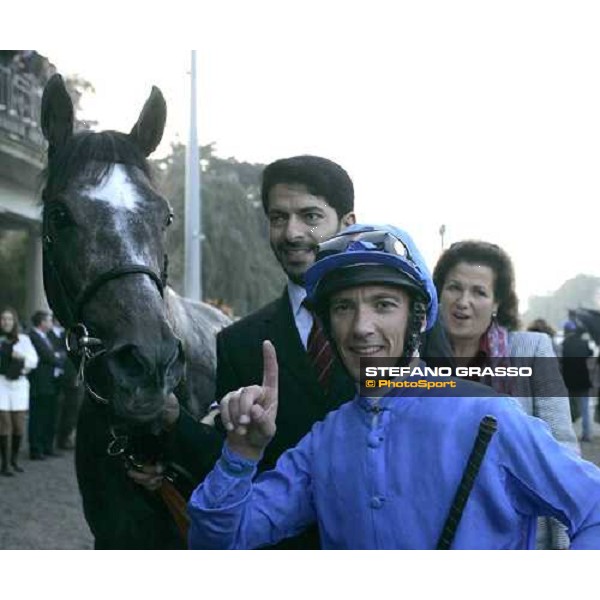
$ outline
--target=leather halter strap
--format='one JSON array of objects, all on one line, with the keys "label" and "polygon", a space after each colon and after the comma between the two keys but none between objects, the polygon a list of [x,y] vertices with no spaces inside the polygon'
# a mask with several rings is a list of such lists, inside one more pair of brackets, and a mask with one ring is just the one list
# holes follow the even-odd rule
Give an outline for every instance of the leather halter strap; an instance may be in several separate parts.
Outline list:
[{"label": "leather halter strap", "polygon": [[81,320],[81,314],[84,306],[93,296],[98,291],[101,286],[110,281],[127,275],[136,274],[145,274],[149,276],[157,286],[162,297],[164,295],[165,275],[164,271],[159,277],[152,269],[144,265],[130,264],[114,268],[97,276],[88,286],[81,291],[76,300],[74,310],[74,318],[77,323]]}]

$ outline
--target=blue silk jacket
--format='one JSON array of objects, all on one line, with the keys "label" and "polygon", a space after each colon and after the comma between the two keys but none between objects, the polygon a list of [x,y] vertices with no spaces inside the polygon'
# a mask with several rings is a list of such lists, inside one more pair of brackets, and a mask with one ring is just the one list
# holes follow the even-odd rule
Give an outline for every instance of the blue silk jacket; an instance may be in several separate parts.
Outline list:
[{"label": "blue silk jacket", "polygon": [[[256,464],[232,453],[226,446],[214,469],[194,492],[188,506],[191,523],[189,539],[190,548],[252,548],[273,544],[304,529],[309,523],[318,522],[323,549],[434,549],[439,537],[471,451],[481,418],[486,415],[495,415],[498,424],[460,522],[452,547],[466,549],[534,549],[536,522],[538,516],[553,516],[567,525],[572,548],[600,548],[600,470],[556,442],[543,421],[524,414],[513,399],[502,397],[443,397],[424,391],[408,390],[404,396],[398,390],[380,399],[357,397],[315,425],[297,446],[282,455],[274,469],[255,478]],[[468,388],[478,384],[460,382],[456,390],[458,396]]]}]

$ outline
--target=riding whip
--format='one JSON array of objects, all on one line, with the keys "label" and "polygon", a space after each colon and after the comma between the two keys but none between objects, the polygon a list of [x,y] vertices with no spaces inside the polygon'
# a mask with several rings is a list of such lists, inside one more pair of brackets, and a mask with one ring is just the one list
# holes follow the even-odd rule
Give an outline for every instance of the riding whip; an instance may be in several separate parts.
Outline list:
[{"label": "riding whip", "polygon": [[487,415],[480,422],[477,436],[447,518],[443,530],[437,543],[436,550],[449,550],[452,544],[465,507],[489,444],[497,429],[497,421],[493,416]]}]

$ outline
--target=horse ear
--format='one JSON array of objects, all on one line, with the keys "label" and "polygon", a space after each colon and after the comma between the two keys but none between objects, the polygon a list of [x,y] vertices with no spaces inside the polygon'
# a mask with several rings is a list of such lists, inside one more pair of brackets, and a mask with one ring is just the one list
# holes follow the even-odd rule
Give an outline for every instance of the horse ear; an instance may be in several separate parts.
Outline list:
[{"label": "horse ear", "polygon": [[49,155],[57,148],[63,145],[73,133],[74,121],[74,115],[73,104],[65,86],[63,79],[59,74],[55,74],[50,79],[46,85],[42,96],[41,113],[41,121],[42,131],[49,144]]},{"label": "horse ear", "polygon": [[149,156],[156,148],[159,144],[162,138],[165,126],[166,118],[166,103],[162,94],[159,88],[153,86],[150,94],[143,108],[137,121],[129,135],[142,151],[145,156]]}]

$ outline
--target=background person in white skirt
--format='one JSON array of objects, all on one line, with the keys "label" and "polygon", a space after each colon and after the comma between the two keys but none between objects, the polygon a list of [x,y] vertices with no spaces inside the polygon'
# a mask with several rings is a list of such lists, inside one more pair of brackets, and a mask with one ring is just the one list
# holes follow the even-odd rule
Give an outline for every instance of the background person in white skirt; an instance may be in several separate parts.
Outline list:
[{"label": "background person in white skirt", "polygon": [[38,366],[38,356],[28,335],[19,333],[19,322],[17,313],[14,309],[7,307],[0,312],[0,449],[1,465],[0,474],[4,476],[13,476],[10,465],[15,472],[24,471],[18,464],[18,455],[25,428],[26,415],[29,408],[29,383],[27,373]]}]

